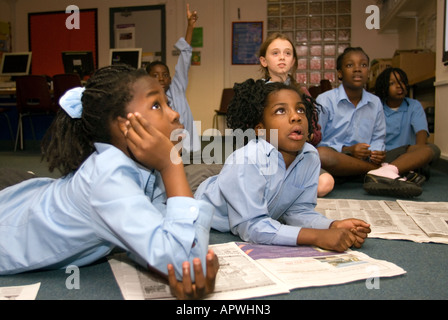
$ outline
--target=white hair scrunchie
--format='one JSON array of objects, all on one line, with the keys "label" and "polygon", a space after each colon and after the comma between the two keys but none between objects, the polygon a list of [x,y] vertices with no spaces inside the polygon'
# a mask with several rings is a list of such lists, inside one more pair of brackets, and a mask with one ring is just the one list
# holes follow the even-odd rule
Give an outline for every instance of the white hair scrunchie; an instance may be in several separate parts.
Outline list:
[{"label": "white hair scrunchie", "polygon": [[79,119],[82,115],[82,105],[81,98],[83,93],[85,89],[84,87],[76,87],[69,90],[60,98],[59,103],[64,110],[71,118],[75,118]]}]

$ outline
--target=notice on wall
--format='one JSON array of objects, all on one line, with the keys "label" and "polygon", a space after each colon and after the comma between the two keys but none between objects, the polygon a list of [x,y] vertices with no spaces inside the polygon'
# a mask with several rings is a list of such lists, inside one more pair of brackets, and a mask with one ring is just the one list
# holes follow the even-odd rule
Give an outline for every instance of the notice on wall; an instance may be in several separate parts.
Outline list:
[{"label": "notice on wall", "polygon": [[134,48],[136,47],[135,36],[135,29],[136,29],[134,24],[119,24],[121,25],[116,25],[115,32],[115,42],[116,48]]}]

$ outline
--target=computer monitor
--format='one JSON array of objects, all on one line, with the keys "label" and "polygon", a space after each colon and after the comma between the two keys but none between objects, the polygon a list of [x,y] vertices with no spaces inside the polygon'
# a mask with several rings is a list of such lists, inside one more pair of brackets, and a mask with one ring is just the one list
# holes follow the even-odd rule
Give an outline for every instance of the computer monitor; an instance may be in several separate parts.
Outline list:
[{"label": "computer monitor", "polygon": [[142,62],[142,48],[130,48],[126,49],[122,48],[120,49],[116,48],[114,49],[110,49],[110,59],[111,65],[124,64],[130,65],[131,66],[137,69],[141,68]]},{"label": "computer monitor", "polygon": [[0,75],[5,76],[10,76],[14,77],[17,76],[28,75],[30,71],[31,62],[32,58],[32,52],[20,52],[12,53],[5,52],[3,55],[0,68]]},{"label": "computer monitor", "polygon": [[62,54],[62,60],[64,67],[64,73],[76,73],[80,76],[81,80],[86,76],[90,76],[95,70],[94,64],[93,55],[92,51],[63,51]]}]

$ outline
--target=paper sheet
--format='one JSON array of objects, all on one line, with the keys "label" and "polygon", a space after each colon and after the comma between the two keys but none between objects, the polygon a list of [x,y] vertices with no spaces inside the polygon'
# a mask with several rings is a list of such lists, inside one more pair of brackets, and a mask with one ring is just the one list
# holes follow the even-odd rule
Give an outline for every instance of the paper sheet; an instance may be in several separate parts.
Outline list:
[{"label": "paper sheet", "polygon": [[41,283],[37,283],[35,284],[22,286],[0,287],[0,300],[35,300],[36,297]]}]

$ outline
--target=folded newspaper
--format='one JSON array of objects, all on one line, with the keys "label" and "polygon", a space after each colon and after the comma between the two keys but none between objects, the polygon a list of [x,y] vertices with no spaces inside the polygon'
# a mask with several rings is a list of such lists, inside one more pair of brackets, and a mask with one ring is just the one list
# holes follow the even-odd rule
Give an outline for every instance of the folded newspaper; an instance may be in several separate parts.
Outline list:
[{"label": "folded newspaper", "polygon": [[[389,262],[370,258],[361,252],[349,250],[343,253],[332,252],[309,246],[298,246],[294,247],[280,246],[259,245],[240,242],[230,242],[210,246],[219,257],[220,267],[217,276],[214,293],[206,298],[213,300],[225,300],[244,299],[289,293],[292,289],[315,286],[333,285],[362,280],[366,280],[366,285],[371,285],[376,278],[398,276],[407,272],[403,269]],[[162,299],[174,299],[168,286],[163,281],[134,263],[123,252],[108,259],[123,296],[127,300]]]},{"label": "folded newspaper", "polygon": [[331,199],[323,198],[319,198],[317,203],[316,210],[329,218],[337,220],[349,218],[356,218],[364,220],[371,225],[371,231],[369,238],[377,238],[401,240],[408,240],[416,242],[431,242],[448,244],[448,202],[423,202],[398,200],[394,201],[378,200]]}]

